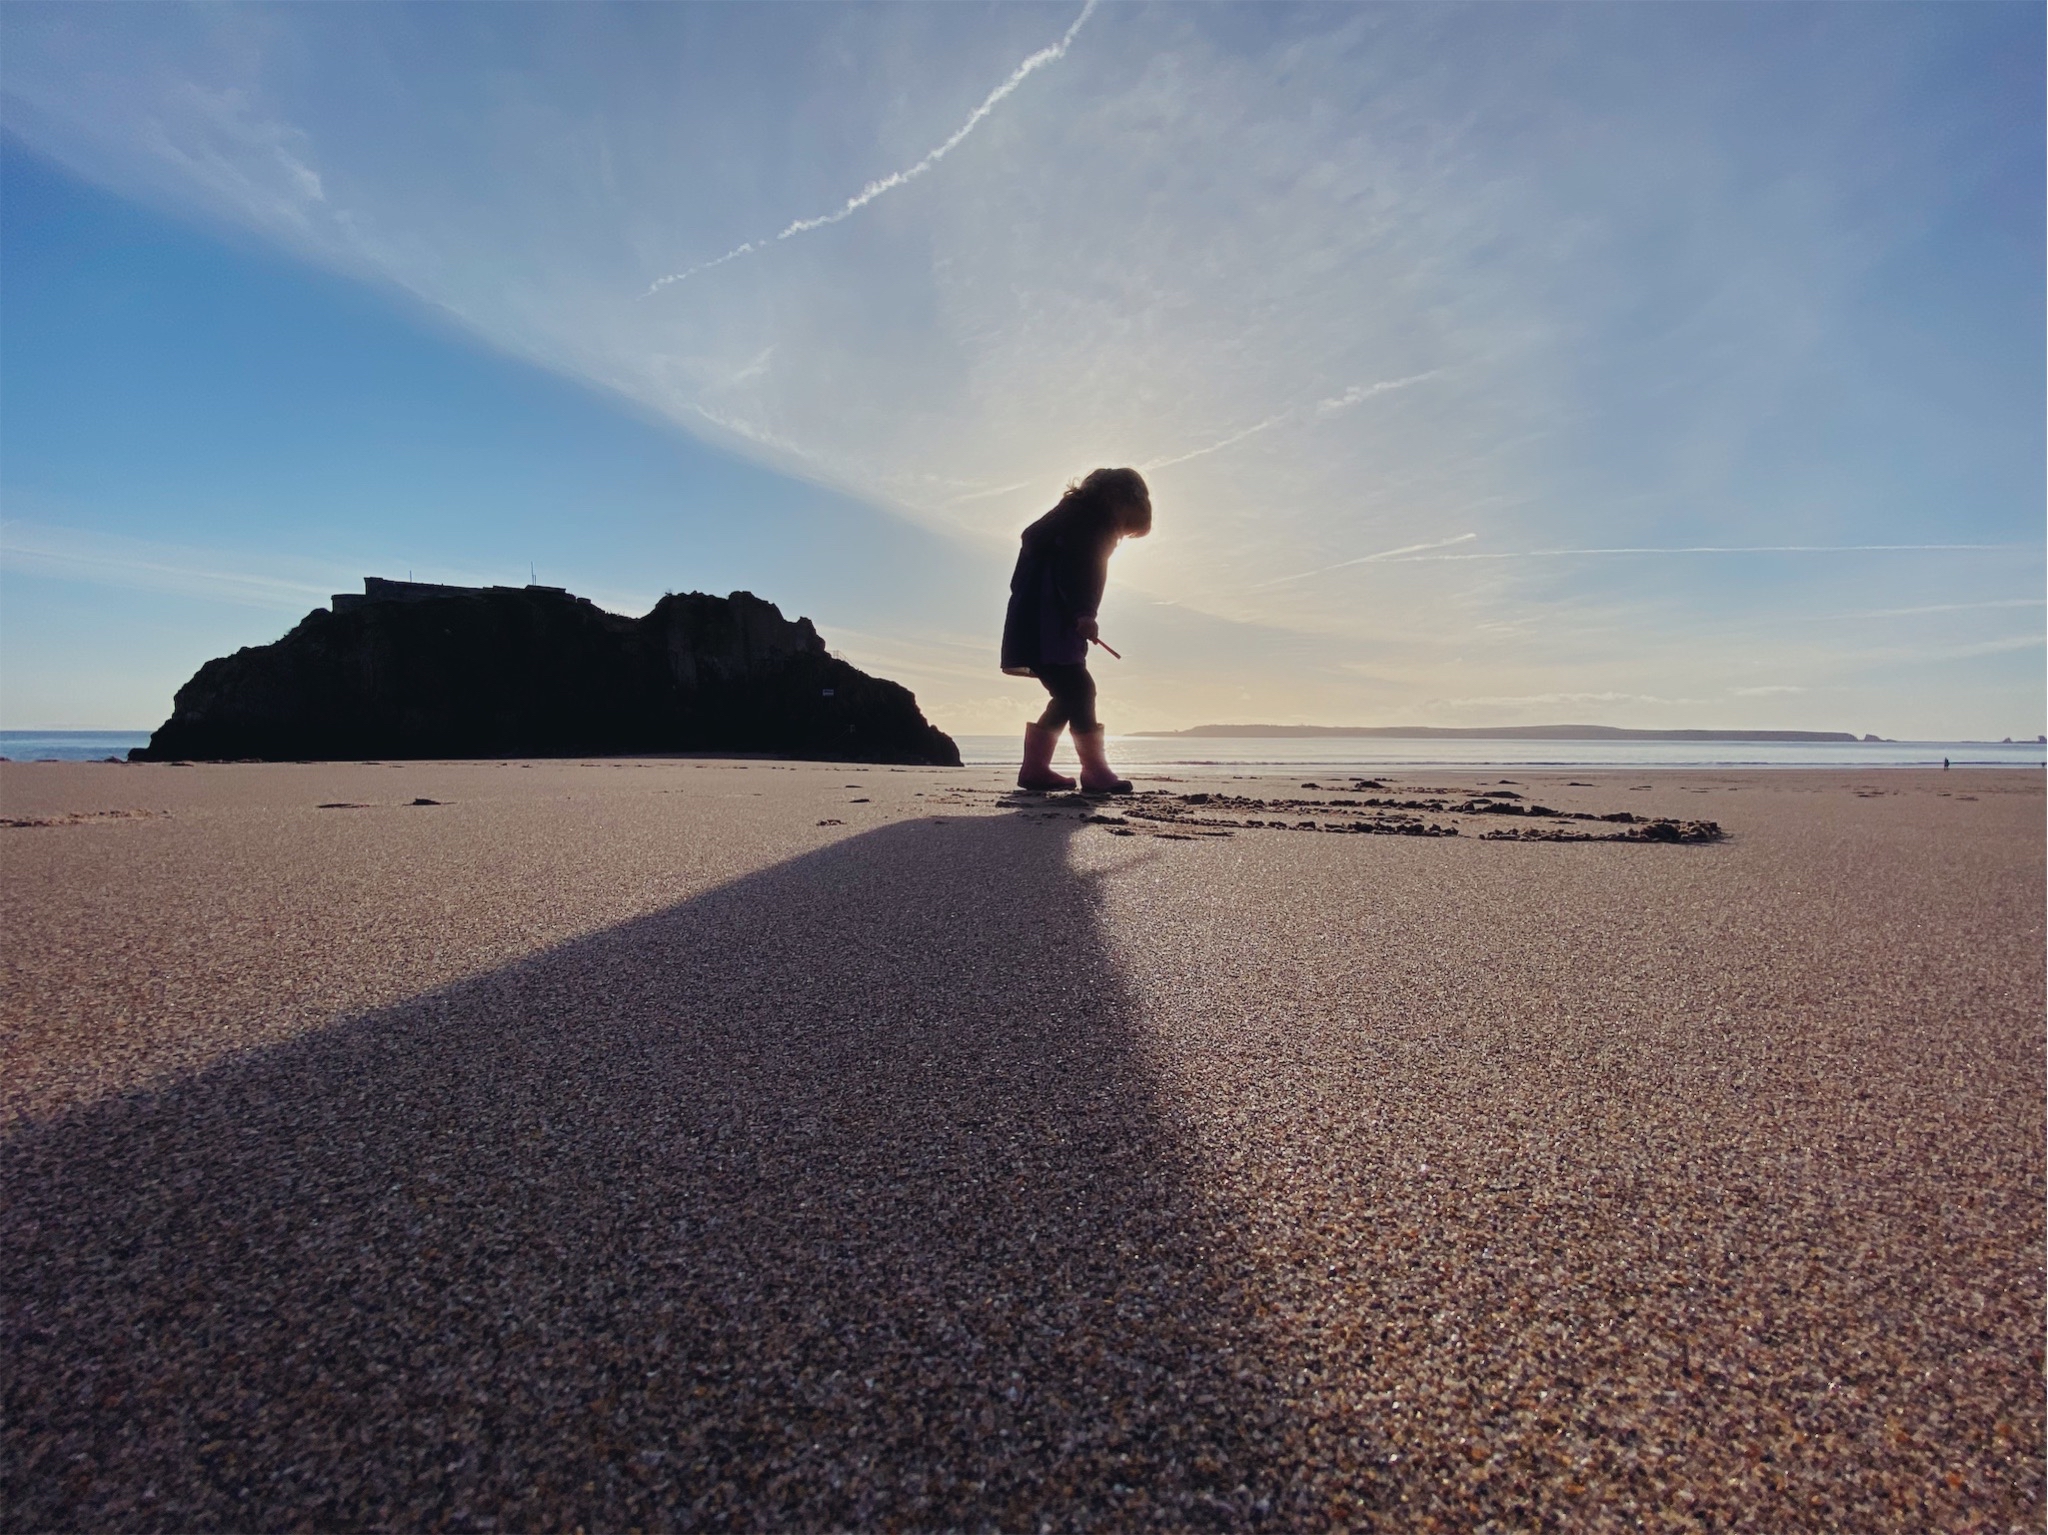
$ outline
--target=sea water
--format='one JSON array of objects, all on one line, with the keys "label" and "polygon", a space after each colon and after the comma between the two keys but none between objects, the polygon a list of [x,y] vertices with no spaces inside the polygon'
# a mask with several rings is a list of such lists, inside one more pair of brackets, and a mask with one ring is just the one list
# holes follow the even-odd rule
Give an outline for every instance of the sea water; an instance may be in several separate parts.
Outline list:
[{"label": "sea water", "polygon": [[0,731],[0,756],[12,761],[97,761],[112,757],[124,760],[130,748],[147,745],[150,731]]},{"label": "sea water", "polygon": [[[1468,740],[1464,739],[1181,737],[1110,736],[1111,761],[1126,768],[1212,773],[1307,769],[1376,771],[1410,767],[1467,765],[1536,768],[1824,768],[1939,767],[1946,757],[1955,767],[2042,767],[2048,764],[2048,746],[2035,742],[1729,742]],[[125,757],[130,748],[147,744],[148,731],[16,731],[0,731],[0,756],[13,761],[94,761]],[[956,737],[965,764],[979,766],[1014,765],[1019,753],[1021,736],[963,735]],[[1063,740],[1060,759],[1071,759],[1071,744]]]},{"label": "sea water", "polygon": [[[2048,746],[2041,743],[1923,742],[1568,741],[1363,738],[1152,737],[1112,735],[1107,742],[1110,759],[1119,769],[1217,774],[1286,770],[1355,770],[1365,773],[1414,767],[1459,765],[1570,769],[1627,768],[1823,768],[1940,767],[1945,758],[1957,767],[2042,767],[2048,764]],[[964,764],[995,766],[1015,763],[1020,754],[1020,736],[957,736]],[[1071,746],[1064,738],[1058,760],[1072,758]]]}]

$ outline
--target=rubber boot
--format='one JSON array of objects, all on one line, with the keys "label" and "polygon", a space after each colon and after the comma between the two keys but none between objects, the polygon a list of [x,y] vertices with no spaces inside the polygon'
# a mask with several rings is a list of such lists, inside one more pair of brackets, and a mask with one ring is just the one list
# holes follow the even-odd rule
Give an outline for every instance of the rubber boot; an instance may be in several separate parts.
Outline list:
[{"label": "rubber boot", "polygon": [[1073,740],[1082,765],[1080,781],[1081,792],[1091,795],[1132,793],[1133,789],[1131,782],[1118,776],[1108,764],[1105,747],[1105,728],[1099,725],[1090,731],[1072,730]]},{"label": "rubber boot", "polygon": [[1036,791],[1071,791],[1077,786],[1074,779],[1053,771],[1051,762],[1060,732],[1035,723],[1028,723],[1025,728],[1023,760],[1017,779],[1019,788]]}]

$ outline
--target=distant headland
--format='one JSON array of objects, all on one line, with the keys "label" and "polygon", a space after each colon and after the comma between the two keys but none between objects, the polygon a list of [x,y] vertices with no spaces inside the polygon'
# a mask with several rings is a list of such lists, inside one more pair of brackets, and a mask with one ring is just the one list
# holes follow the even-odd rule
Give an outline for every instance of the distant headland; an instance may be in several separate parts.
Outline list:
[{"label": "distant headland", "polygon": [[1879,742],[1885,738],[1854,733],[1775,730],[1645,730],[1577,724],[1482,727],[1344,727],[1255,724],[1209,724],[1178,731],[1135,731],[1136,735],[1155,738],[1302,738],[1331,737],[1398,739],[1469,739],[1473,740],[1735,742]]},{"label": "distant headland", "polygon": [[132,760],[347,760],[726,752],[884,763],[959,765],[956,743],[925,720],[910,691],[831,656],[808,618],[789,621],[775,605],[752,595],[670,594],[641,619],[612,614],[558,587],[471,588],[367,578],[362,594],[339,594],[277,641],[209,661],[177,692],[172,715]]}]

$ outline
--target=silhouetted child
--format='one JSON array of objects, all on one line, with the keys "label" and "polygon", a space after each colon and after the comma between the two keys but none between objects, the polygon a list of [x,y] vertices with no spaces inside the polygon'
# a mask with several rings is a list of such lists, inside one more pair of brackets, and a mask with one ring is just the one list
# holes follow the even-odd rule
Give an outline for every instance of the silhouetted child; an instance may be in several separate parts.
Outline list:
[{"label": "silhouetted child", "polygon": [[1152,515],[1148,489],[1136,469],[1102,467],[1069,487],[1057,505],[1023,532],[1021,554],[1013,574],[1001,648],[1001,667],[1006,674],[1037,676],[1052,697],[1038,722],[1027,725],[1019,787],[1035,790],[1072,790],[1076,781],[1053,771],[1050,763],[1062,728],[1070,728],[1082,767],[1080,789],[1091,794],[1131,792],[1131,784],[1109,768],[1104,745],[1104,730],[1095,713],[1096,687],[1087,667],[1088,644],[1099,641],[1096,622],[1110,556],[1123,536],[1142,537],[1150,531]]}]

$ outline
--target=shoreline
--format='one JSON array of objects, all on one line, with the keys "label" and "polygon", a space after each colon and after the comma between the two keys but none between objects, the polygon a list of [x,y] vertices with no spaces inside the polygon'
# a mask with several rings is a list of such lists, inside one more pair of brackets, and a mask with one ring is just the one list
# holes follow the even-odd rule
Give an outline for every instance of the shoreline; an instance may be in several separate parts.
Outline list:
[{"label": "shoreline", "polygon": [[[1954,767],[2000,767],[2048,771],[2048,744],[2034,741],[1843,741],[1666,740],[1591,738],[1569,741],[1510,738],[1327,736],[1281,737],[1196,737],[1173,733],[1136,732],[1108,737],[1111,754],[1141,770],[1180,766],[1196,769],[1247,767],[1287,771],[1297,766],[1342,767],[1611,767],[1617,769],[1820,768],[1859,771],[1888,767],[1937,767],[1946,756]],[[125,760],[128,747],[146,743],[151,732],[21,732],[0,732],[0,762],[36,763]],[[968,768],[1013,765],[1019,744],[1013,735],[966,734],[954,737]],[[807,760],[746,754],[700,752],[611,755],[567,754],[538,760]],[[9,735],[30,741],[93,740],[53,756],[13,756]],[[1272,749],[1263,751],[1231,749],[1254,741]],[[1061,761],[1072,759],[1071,742],[1061,742]],[[467,758],[479,764],[507,759]],[[1198,755],[1198,745],[1215,743]]]}]

